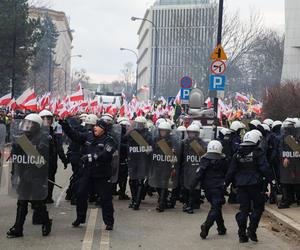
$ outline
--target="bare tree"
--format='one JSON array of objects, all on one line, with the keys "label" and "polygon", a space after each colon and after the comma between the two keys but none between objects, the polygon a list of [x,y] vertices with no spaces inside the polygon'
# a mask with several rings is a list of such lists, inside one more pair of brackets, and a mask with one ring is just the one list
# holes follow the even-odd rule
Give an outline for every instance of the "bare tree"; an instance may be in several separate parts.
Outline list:
[{"label": "bare tree", "polygon": [[131,89],[135,79],[134,65],[132,64],[134,63],[128,62],[124,64],[124,68],[121,70],[122,78],[124,79],[122,79],[126,84],[126,90],[128,91],[130,87]]}]

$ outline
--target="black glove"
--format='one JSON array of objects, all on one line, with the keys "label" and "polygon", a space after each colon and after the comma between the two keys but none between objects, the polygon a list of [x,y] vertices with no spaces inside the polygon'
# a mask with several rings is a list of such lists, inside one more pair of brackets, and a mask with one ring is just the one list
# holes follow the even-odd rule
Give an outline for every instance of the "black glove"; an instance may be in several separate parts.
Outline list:
[{"label": "black glove", "polygon": [[68,166],[68,163],[66,161],[64,164],[64,169],[66,170]]}]

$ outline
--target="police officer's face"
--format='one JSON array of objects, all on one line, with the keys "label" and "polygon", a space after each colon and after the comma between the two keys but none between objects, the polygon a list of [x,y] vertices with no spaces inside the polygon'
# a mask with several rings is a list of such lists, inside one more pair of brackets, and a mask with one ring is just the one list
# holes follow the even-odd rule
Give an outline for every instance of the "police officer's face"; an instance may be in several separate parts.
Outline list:
[{"label": "police officer's face", "polygon": [[94,131],[94,135],[97,137],[101,136],[104,132],[104,130],[100,127],[98,126],[94,126],[93,131]]},{"label": "police officer's face", "polygon": [[53,122],[53,117],[48,116],[44,116],[46,117],[43,117],[43,125],[46,126],[51,126]]},{"label": "police officer's face", "polygon": [[159,130],[159,133],[161,137],[166,137],[169,133],[169,131],[165,130]]}]

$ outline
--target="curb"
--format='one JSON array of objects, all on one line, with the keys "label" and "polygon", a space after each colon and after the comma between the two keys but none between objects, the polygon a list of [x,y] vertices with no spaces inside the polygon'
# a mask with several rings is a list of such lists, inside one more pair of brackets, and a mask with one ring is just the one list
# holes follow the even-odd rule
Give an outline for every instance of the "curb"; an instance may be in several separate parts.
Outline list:
[{"label": "curb", "polygon": [[274,219],[275,219],[280,222],[286,227],[294,231],[299,235],[300,235],[300,224],[296,222],[292,219],[285,215],[272,208],[268,206],[266,206],[265,209],[265,213]]}]

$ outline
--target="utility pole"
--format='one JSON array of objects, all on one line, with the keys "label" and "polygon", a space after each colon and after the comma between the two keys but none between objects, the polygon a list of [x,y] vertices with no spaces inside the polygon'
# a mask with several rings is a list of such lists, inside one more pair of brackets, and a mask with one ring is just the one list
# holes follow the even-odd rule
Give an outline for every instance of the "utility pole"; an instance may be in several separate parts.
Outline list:
[{"label": "utility pole", "polygon": [[[217,45],[221,45],[222,41],[222,34],[223,16],[223,12],[224,0],[219,0],[219,11],[218,24],[217,41]],[[214,138],[217,139],[217,135],[218,125],[219,124],[218,119],[218,98],[217,91],[215,91],[214,104],[214,122],[215,126],[214,131]]]},{"label": "utility pole", "polygon": [[52,88],[52,48],[49,47],[49,68],[48,83],[48,91],[51,92]]}]

